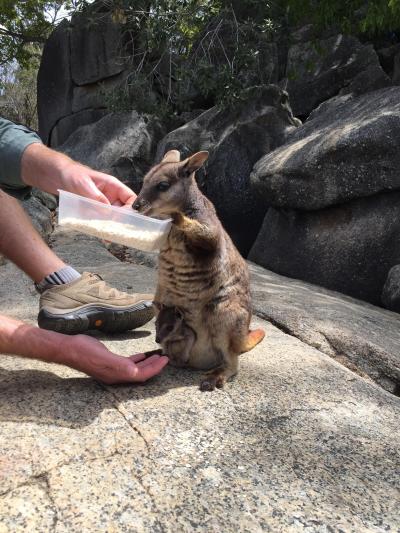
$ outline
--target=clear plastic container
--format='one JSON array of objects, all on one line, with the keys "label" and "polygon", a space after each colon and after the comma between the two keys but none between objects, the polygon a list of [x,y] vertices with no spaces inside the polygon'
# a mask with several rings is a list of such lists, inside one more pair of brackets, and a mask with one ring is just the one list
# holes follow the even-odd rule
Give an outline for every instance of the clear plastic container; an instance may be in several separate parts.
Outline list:
[{"label": "clear plastic container", "polygon": [[171,220],[160,220],[139,214],[128,208],[111,206],[68,192],[59,190],[59,225],[106,240],[145,251],[156,251],[161,248],[171,228]]}]

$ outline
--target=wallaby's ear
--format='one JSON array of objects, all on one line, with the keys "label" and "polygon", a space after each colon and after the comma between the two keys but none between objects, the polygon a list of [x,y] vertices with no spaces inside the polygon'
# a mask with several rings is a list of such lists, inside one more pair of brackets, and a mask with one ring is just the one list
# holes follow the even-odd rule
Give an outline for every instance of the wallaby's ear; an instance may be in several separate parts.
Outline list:
[{"label": "wallaby's ear", "polygon": [[169,150],[169,151],[165,153],[161,162],[164,163],[175,163],[180,162],[180,152],[177,150]]},{"label": "wallaby's ear", "polygon": [[187,177],[191,175],[191,174],[199,169],[205,162],[208,159],[209,153],[208,151],[201,151],[194,154],[187,159],[182,166],[180,170],[180,174]]}]

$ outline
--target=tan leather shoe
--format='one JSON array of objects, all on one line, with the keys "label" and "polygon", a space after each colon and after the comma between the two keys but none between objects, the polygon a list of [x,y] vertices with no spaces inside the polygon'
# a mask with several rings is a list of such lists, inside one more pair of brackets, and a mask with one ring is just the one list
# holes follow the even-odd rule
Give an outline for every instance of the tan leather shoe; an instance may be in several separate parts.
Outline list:
[{"label": "tan leather shoe", "polygon": [[68,334],[82,333],[89,330],[99,330],[107,332],[121,332],[137,328],[143,325],[154,317],[154,309],[152,305],[153,294],[127,294],[107,285],[99,275],[85,272],[79,279],[68,284],[54,286],[43,293],[40,298],[40,309],[38,317],[38,325],[42,328]]}]

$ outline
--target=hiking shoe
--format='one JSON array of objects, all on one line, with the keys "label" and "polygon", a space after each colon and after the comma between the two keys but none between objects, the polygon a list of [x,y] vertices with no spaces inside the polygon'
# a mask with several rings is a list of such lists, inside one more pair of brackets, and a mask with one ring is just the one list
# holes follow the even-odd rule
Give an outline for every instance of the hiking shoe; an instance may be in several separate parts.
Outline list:
[{"label": "hiking shoe", "polygon": [[154,315],[154,310],[152,304],[153,294],[127,294],[107,285],[99,275],[85,272],[79,279],[67,284],[55,286],[43,292],[40,298],[40,309],[38,317],[38,324],[40,328],[67,334],[76,334],[85,332],[89,330],[98,330],[115,333],[138,328],[152,319]]}]

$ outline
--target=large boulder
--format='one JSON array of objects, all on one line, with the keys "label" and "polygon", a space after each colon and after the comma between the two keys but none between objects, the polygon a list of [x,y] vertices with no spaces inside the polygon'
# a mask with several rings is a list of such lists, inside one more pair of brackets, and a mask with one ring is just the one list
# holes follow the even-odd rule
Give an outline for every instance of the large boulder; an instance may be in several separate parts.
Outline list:
[{"label": "large boulder", "polygon": [[122,34],[120,25],[114,22],[107,7],[101,1],[87,7],[85,11],[73,16],[71,21],[65,21],[57,27],[46,42],[38,75],[38,102],[39,130],[43,141],[53,147],[57,147],[66,141],[69,135],[82,125],[93,123],[106,114],[106,109],[111,94],[115,93],[125,81],[128,74],[121,47]]},{"label": "large boulder", "polygon": [[272,85],[249,89],[245,100],[229,110],[222,110],[215,107],[205,112],[195,119],[170,133],[159,143],[156,160],[160,161],[164,153],[170,149],[179,149],[183,157],[200,150],[207,150],[211,153],[204,170],[198,173],[198,181],[202,190],[215,205],[219,216],[227,230],[242,253],[246,254],[255,238],[262,222],[265,211],[264,202],[258,202],[250,189],[249,176],[254,163],[263,155],[272,151],[285,142],[289,133],[293,131],[299,123],[293,116],[288,102],[287,93]]},{"label": "large boulder", "polygon": [[278,207],[313,210],[386,191],[400,189],[400,153],[398,140],[400,136],[400,86],[383,89],[345,101],[339,101],[334,105],[322,105],[309,121],[291,133],[289,141],[284,145],[265,155],[255,164],[251,178],[254,189],[266,204]]},{"label": "large boulder", "polygon": [[389,272],[382,292],[382,304],[389,309],[400,313],[400,264],[399,264],[392,267]]},{"label": "large boulder", "polygon": [[70,47],[70,34],[68,22],[65,21],[57,27],[46,41],[43,51],[38,76],[37,86],[38,94],[38,108],[39,132],[42,139],[45,143],[49,142],[52,129],[61,118],[71,114],[72,110],[72,106],[73,84],[71,78]]},{"label": "large boulder", "polygon": [[95,123],[78,128],[59,149],[76,160],[98,170],[117,176],[134,188],[137,193],[140,188],[142,177],[153,163],[157,144],[166,132],[160,122],[154,116],[140,115],[135,111],[124,113],[110,113]]},{"label": "large boulder", "polygon": [[92,13],[90,9],[88,14],[78,14],[72,17],[71,24],[71,75],[74,83],[79,86],[93,83],[118,74],[124,70],[125,63],[122,58],[121,47],[121,36],[122,34],[120,25],[115,22],[109,12],[101,13],[100,17],[98,13]]},{"label": "large boulder", "polygon": [[391,85],[391,80],[380,66],[378,56],[371,45],[361,44],[357,38],[352,36],[339,34],[323,39],[314,39],[304,42],[295,43],[289,49],[287,59],[286,76],[288,80],[287,89],[295,116],[306,117],[317,105],[341,92],[359,94]]},{"label": "large boulder", "polygon": [[252,287],[252,301],[254,313],[273,324],[286,333],[323,352],[364,378],[370,378],[392,394],[400,395],[400,315],[345,295],[294,279],[287,278],[250,263],[250,272]]},{"label": "large boulder", "polygon": [[54,196],[44,192],[34,189],[31,195],[19,202],[30,218],[34,226],[44,239],[48,240],[53,230],[53,225],[54,219],[53,215],[57,205]]},{"label": "large boulder", "polygon": [[270,208],[264,220],[262,228],[249,255],[249,259],[277,273],[317,284],[379,305],[381,301],[381,292],[389,269],[400,262],[400,192],[391,192],[351,201],[345,204],[310,212]]},{"label": "large boulder", "polygon": [[48,142],[50,146],[58,149],[69,137],[75,131],[82,126],[94,123],[95,122],[106,115],[107,109],[88,108],[75,113],[73,113],[59,119],[52,129],[50,135]]}]

